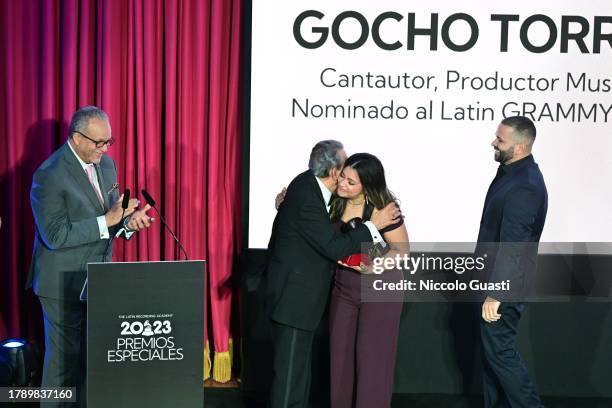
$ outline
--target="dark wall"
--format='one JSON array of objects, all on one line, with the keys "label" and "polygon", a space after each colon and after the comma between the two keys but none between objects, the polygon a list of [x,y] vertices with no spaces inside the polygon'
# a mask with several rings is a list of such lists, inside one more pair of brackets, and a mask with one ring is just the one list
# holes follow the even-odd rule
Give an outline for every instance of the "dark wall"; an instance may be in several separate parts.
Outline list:
[{"label": "dark wall", "polygon": [[[538,282],[556,281],[559,287],[569,290],[572,296],[558,297],[555,302],[530,303],[521,319],[518,347],[535,380],[539,394],[547,396],[612,397],[612,305],[609,301],[612,275],[612,257],[598,257],[548,255],[540,257],[538,265]],[[477,338],[479,319],[476,306],[468,303],[431,303],[405,303],[402,317],[395,377],[395,391],[399,393],[431,393],[466,394],[480,393],[479,352]],[[260,291],[243,289],[243,320],[242,381],[245,394],[264,399],[271,373],[271,340],[267,318],[263,313],[263,299]],[[319,327],[315,344],[313,367],[313,391],[317,393],[328,389],[328,361],[327,320]],[[252,276],[263,261],[264,250],[249,250],[242,266],[243,281]]]}]

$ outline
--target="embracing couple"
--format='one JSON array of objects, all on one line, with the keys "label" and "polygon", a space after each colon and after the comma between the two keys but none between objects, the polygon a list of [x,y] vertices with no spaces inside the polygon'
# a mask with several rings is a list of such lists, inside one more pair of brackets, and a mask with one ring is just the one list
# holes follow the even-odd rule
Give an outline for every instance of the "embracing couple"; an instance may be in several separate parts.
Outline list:
[{"label": "embracing couple", "polygon": [[358,407],[390,407],[392,392],[396,350],[402,302],[360,302],[361,274],[370,272],[363,265],[351,266],[335,262],[362,251],[362,244],[380,243],[395,252],[405,250],[408,237],[401,213],[386,185],[384,170],[380,160],[371,154],[359,153],[348,158],[341,142],[329,140],[316,143],[310,155],[309,169],[295,178],[277,200],[278,211],[270,238],[266,291],[266,309],[272,321],[274,347],[273,376],[269,407],[307,407],[310,390],[311,352],[314,333],[323,316],[332,286],[330,309],[330,367],[332,407],[351,407],[355,398]]}]

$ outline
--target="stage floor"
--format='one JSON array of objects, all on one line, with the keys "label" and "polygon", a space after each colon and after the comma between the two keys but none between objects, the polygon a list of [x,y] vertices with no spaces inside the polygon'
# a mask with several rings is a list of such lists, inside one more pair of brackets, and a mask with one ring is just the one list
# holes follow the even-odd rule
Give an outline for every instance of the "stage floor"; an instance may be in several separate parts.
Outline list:
[{"label": "stage floor", "polygon": [[[405,407],[414,408],[482,408],[482,399],[478,396],[472,397],[449,395],[421,394],[417,395],[395,394],[393,398],[392,408],[401,408]],[[236,389],[205,388],[205,408],[265,408],[265,405],[255,403],[251,403],[243,400],[240,390]],[[546,408],[612,408],[612,399],[574,398],[543,397],[543,402]],[[323,398],[310,403],[312,408],[326,408],[327,406]]]}]

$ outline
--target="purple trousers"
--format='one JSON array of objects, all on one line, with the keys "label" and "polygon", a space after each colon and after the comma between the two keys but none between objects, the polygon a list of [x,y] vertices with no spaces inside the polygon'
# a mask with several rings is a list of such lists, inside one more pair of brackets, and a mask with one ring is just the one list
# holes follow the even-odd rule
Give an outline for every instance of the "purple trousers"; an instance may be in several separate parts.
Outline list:
[{"label": "purple trousers", "polygon": [[330,350],[331,408],[383,408],[390,407],[391,403],[400,319],[403,305],[403,294],[397,295],[390,302],[361,302],[361,285],[370,285],[372,281],[383,276],[387,279],[401,279],[398,271],[388,271],[380,276],[364,276],[350,269],[338,268],[336,272],[330,307]]}]

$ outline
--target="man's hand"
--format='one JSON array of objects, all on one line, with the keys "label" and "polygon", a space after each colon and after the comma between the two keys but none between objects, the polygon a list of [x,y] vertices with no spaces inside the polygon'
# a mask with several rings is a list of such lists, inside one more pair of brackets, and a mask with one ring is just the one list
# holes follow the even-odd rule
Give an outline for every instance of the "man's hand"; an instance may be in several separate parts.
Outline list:
[{"label": "man's hand", "polygon": [[283,202],[287,192],[287,188],[285,186],[279,194],[278,193],[275,199],[275,208],[278,210],[281,203]]},{"label": "man's hand", "polygon": [[106,222],[108,227],[111,227],[118,224],[122,220],[122,215],[125,216],[131,215],[139,204],[139,199],[129,199],[128,206],[124,214],[122,207],[122,203],[124,195],[122,194],[109,211],[105,215]]},{"label": "man's hand", "polygon": [[396,204],[393,202],[387,205],[386,207],[381,210],[374,209],[371,218],[371,222],[373,223],[377,230],[381,231],[380,230],[388,226],[399,222],[401,216],[401,212]]},{"label": "man's hand", "polygon": [[486,322],[491,323],[496,321],[500,319],[501,315],[498,313],[498,309],[501,303],[498,301],[490,297],[487,297],[484,302],[482,308],[482,317]]},{"label": "man's hand", "polygon": [[374,274],[373,273],[373,265],[364,265],[366,264],[362,263],[361,262],[359,266],[351,266],[340,261],[337,261],[338,264],[347,268],[353,269],[354,270],[364,275]]},{"label": "man's hand", "polygon": [[145,213],[152,207],[148,204],[143,208],[134,212],[129,221],[127,225],[127,228],[132,231],[139,231],[143,229],[147,228],[151,226],[156,219],[150,217]]}]

